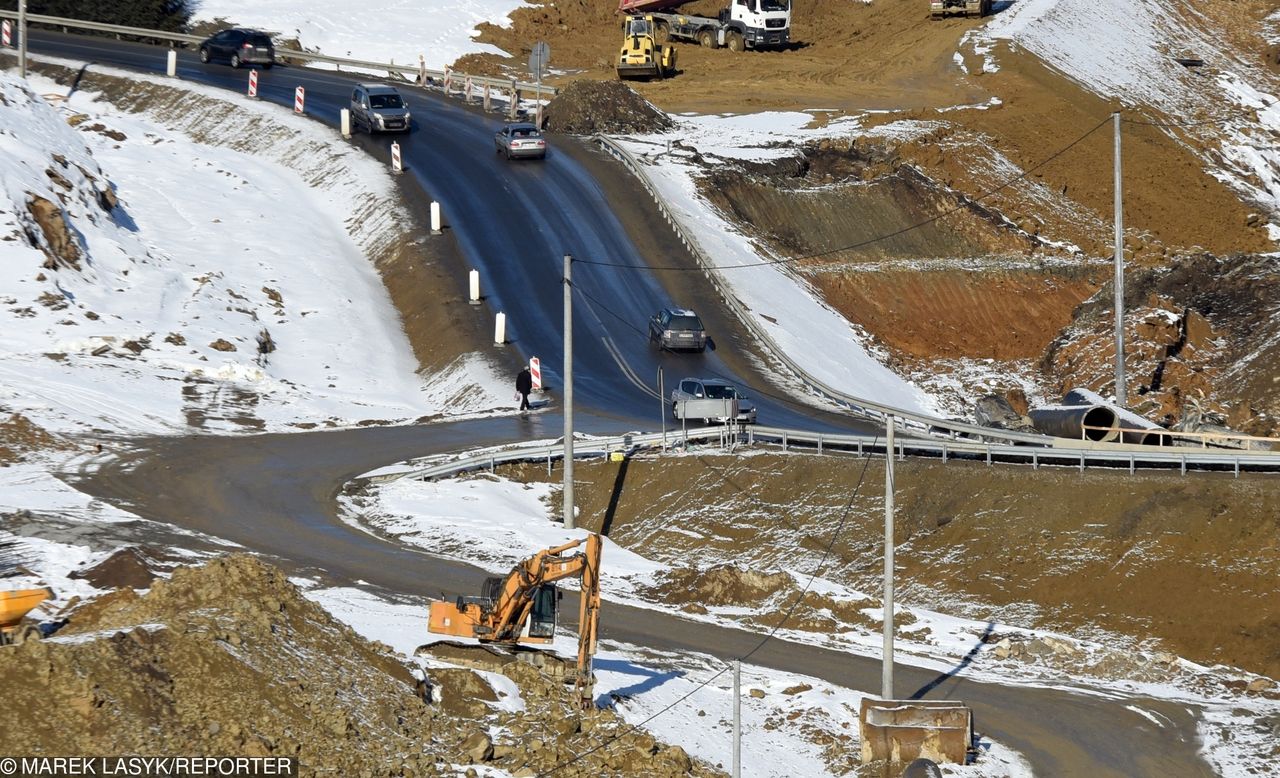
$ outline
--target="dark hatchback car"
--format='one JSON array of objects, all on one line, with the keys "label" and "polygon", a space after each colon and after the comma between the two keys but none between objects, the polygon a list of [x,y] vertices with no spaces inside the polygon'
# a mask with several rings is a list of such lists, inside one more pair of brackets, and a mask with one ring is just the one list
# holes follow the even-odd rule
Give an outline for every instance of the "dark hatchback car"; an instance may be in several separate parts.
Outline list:
[{"label": "dark hatchback car", "polygon": [[232,28],[217,33],[201,43],[199,49],[200,62],[226,61],[235,69],[245,64],[260,65],[269,69],[274,63],[274,46],[269,35],[261,31],[239,28]]}]

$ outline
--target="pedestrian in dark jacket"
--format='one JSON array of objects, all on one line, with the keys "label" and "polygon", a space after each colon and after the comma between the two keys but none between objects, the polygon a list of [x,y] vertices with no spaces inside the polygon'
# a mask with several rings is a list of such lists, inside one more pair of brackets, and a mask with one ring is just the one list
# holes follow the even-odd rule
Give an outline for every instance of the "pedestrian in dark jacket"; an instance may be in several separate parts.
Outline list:
[{"label": "pedestrian in dark jacket", "polygon": [[526,367],[521,370],[516,379],[516,391],[520,396],[521,400],[520,411],[529,410],[530,406],[528,398],[532,388],[532,376],[528,367]]}]

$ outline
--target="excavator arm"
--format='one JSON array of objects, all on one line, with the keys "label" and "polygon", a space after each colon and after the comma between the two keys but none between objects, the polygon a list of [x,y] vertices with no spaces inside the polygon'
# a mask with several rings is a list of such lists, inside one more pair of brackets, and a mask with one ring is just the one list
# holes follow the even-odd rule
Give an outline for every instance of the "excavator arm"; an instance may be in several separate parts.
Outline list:
[{"label": "excavator arm", "polygon": [[[587,706],[591,699],[592,660],[595,652],[600,601],[600,562],[602,547],[601,536],[593,533],[586,538],[541,551],[523,560],[503,579],[491,579],[493,585],[487,585],[485,594],[479,597],[460,597],[455,601],[433,601],[430,606],[428,630],[433,633],[475,638],[481,641],[515,645],[521,643],[550,643],[554,632],[554,615],[549,626],[540,622],[531,629],[530,619],[554,611],[554,601],[545,601],[558,595],[552,585],[557,581],[573,578],[580,579],[579,648],[575,683]],[[542,613],[538,612],[538,605],[543,605]],[[572,554],[580,546],[583,550]]]}]

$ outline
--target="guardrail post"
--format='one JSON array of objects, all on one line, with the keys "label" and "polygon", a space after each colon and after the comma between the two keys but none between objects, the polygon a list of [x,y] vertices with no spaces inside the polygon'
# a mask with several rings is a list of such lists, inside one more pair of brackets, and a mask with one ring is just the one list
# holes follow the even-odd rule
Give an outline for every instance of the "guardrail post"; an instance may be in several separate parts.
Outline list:
[{"label": "guardrail post", "polygon": [[166,75],[169,77],[176,77],[176,71],[177,55],[175,50],[171,49],[167,52]]},{"label": "guardrail post", "polygon": [[1239,479],[1240,471],[1240,461],[1237,456],[1234,460],[1234,472],[1235,478]]},{"label": "guardrail post", "polygon": [[1181,456],[1181,475],[1185,476],[1187,471],[1187,463],[1186,456],[1185,454]]},{"label": "guardrail post", "polygon": [[948,461],[948,448],[946,443],[942,443],[942,460],[945,465]]},{"label": "guardrail post", "polygon": [[1135,459],[1134,455],[1130,454],[1129,459],[1129,474],[1132,475],[1135,473]]},{"label": "guardrail post", "polygon": [[549,477],[552,473],[552,454],[550,449],[548,449],[547,456],[547,473]]},{"label": "guardrail post", "polygon": [[784,452],[788,450],[788,436],[786,432],[784,432],[782,438],[782,445]]},{"label": "guardrail post", "polygon": [[1085,455],[1084,451],[1081,451],[1080,456],[1080,462],[1079,469],[1081,474],[1083,474],[1085,470]]},{"label": "guardrail post", "polygon": [[510,97],[508,113],[508,119],[513,121],[517,118],[518,105],[520,101],[520,93],[516,86],[516,82],[513,78],[510,83]]},{"label": "guardrail post", "polygon": [[988,466],[992,465],[992,454],[991,449],[989,443],[986,447],[986,463]]},{"label": "guardrail post", "polygon": [[491,109],[491,85],[486,81],[483,91],[483,110],[488,113]]},{"label": "guardrail post", "polygon": [[1033,469],[1038,470],[1038,453],[1033,452],[1032,456],[1033,464]]},{"label": "guardrail post", "polygon": [[823,437],[820,433],[817,437],[818,453],[821,454],[823,453]]}]

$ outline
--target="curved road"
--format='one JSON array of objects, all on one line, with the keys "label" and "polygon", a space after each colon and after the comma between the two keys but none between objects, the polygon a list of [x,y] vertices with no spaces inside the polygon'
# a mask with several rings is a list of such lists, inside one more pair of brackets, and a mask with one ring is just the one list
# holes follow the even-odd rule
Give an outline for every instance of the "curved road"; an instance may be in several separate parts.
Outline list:
[{"label": "curved road", "polygon": [[[521,419],[489,419],[436,425],[245,437],[200,437],[138,441],[138,452],[109,462],[76,484],[87,493],[127,506],[139,515],[220,536],[347,583],[360,579],[409,596],[477,590],[484,572],[369,536],[338,521],[335,494],[350,477],[387,462],[460,448],[559,434],[557,416]],[[613,211],[622,185],[598,183],[572,153],[555,145],[546,164],[509,164],[492,154],[489,136],[500,120],[427,93],[411,92],[419,127],[401,140],[408,171],[446,207],[455,239],[485,278],[491,305],[508,313],[517,348],[553,367],[560,363],[560,259],[563,254],[641,264],[645,259]],[[897,671],[900,696],[925,687],[932,698],[962,698],[974,708],[979,730],[1025,754],[1040,775],[1138,776],[1212,775],[1197,755],[1194,715],[1176,704],[1146,699],[1109,700],[1070,692],[998,686],[901,667]],[[668,301],[698,303],[722,342],[749,343],[735,323],[723,315],[698,275],[653,274],[578,266],[574,283],[608,308],[577,307],[575,360],[582,368],[574,390],[583,405],[622,414],[621,420],[586,417],[582,430],[616,431],[620,422],[647,427],[658,402],[647,385],[661,365],[671,380],[683,374],[723,373],[753,387],[763,420],[782,426],[860,430],[860,423],[768,397],[765,379],[737,349],[698,356],[658,354],[639,333],[652,311]],[[752,633],[691,622],[660,612],[609,605],[602,617],[602,636],[642,645],[699,651],[727,658],[741,655],[760,642]],[[775,639],[751,657],[756,664],[817,676],[854,688],[878,689],[879,662]],[[279,68],[261,74],[259,89],[265,99],[290,105],[295,84],[306,85],[309,113],[335,120],[354,79],[327,72]],[[135,44],[33,31],[32,50],[154,72],[164,67],[161,49]],[[179,56],[179,77],[239,90],[246,74],[221,66],[203,66],[187,52]],[[384,154],[391,138],[357,140],[374,153]],[[1161,728],[1125,704],[1156,712],[1171,723]],[[690,263],[677,241],[646,235]]]}]

